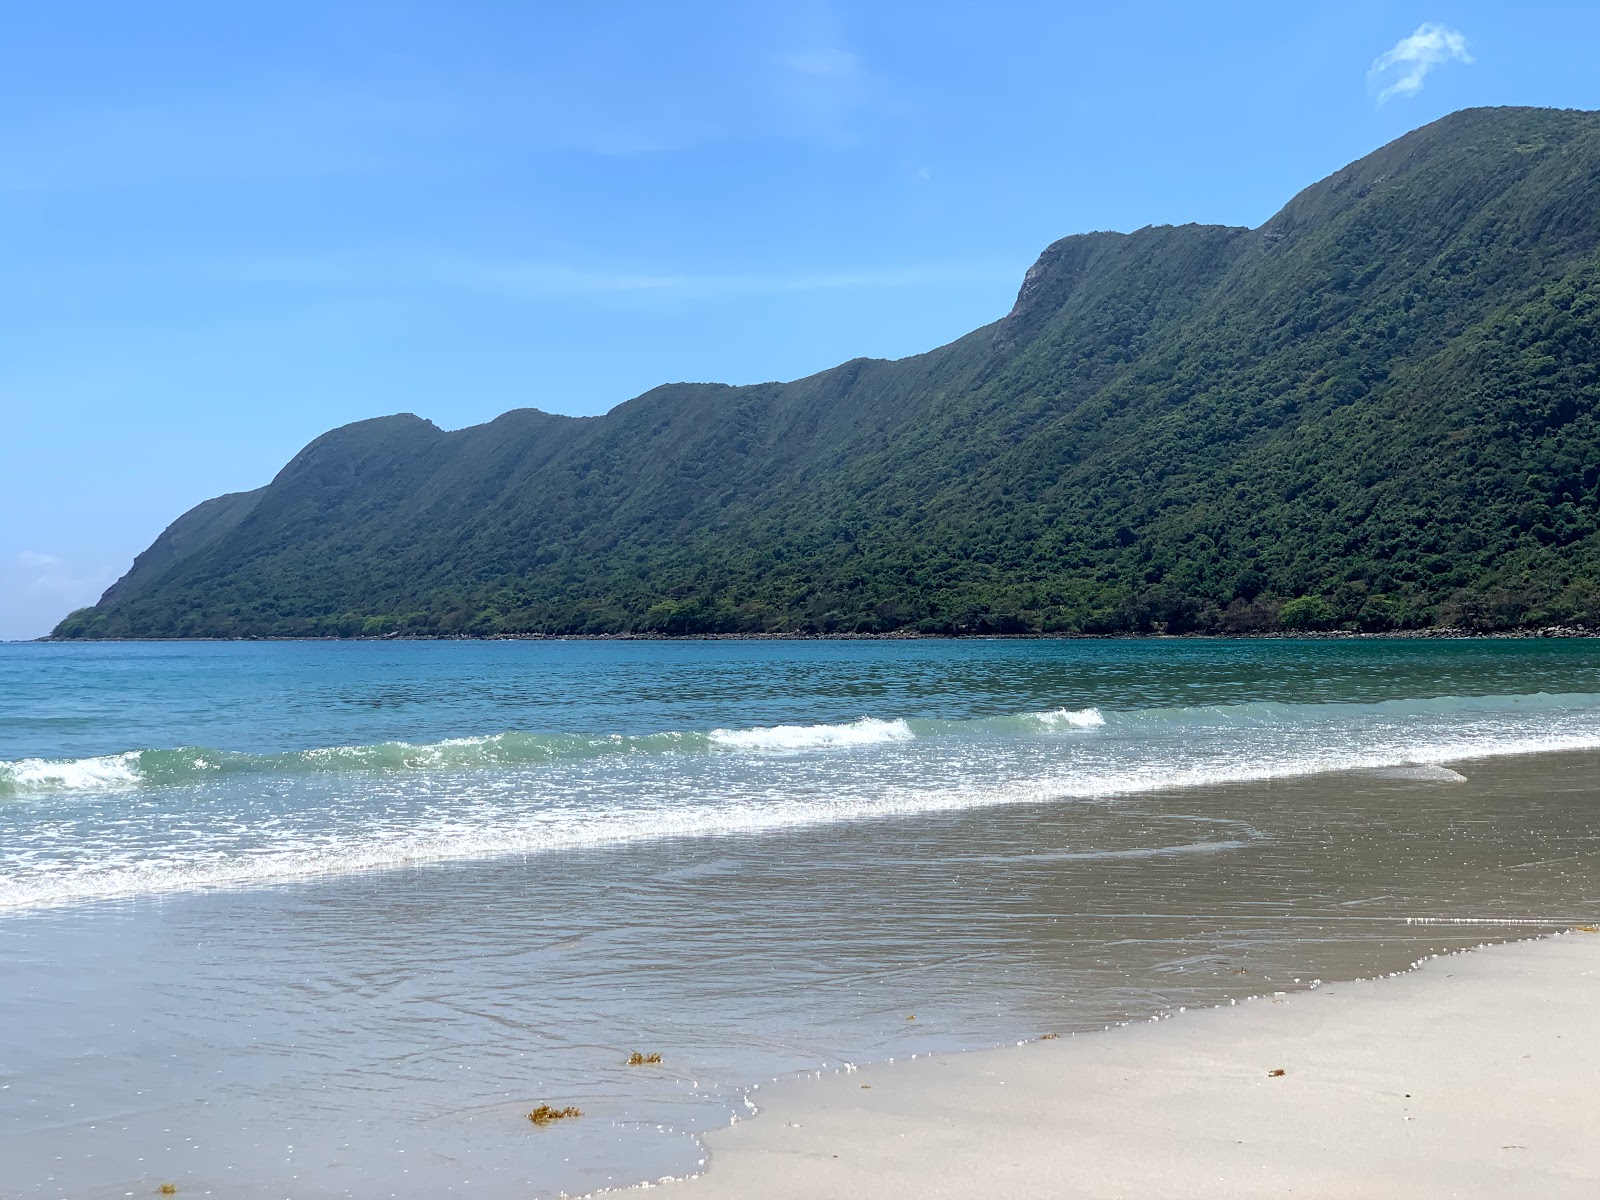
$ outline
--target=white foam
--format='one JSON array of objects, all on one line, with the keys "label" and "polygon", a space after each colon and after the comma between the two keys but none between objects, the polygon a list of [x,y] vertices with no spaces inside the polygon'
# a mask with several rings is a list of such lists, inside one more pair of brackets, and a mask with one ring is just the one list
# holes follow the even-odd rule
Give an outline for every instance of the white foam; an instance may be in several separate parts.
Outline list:
[{"label": "white foam", "polygon": [[790,753],[812,749],[861,746],[913,740],[915,735],[906,721],[863,718],[847,724],[785,725],[738,730],[716,729],[709,734],[711,745],[732,750]]},{"label": "white foam", "polygon": [[[862,819],[1042,801],[1100,800],[1145,792],[1341,771],[1404,770],[1409,778],[1451,778],[1447,763],[1504,755],[1600,748],[1600,712],[1592,705],[1561,712],[1548,705],[1535,724],[1516,708],[1496,712],[1481,703],[1466,721],[1444,712],[1399,720],[1381,706],[1328,706],[1329,720],[1253,725],[1171,723],[1153,726],[1157,736],[1126,737],[1121,713],[1112,718],[1118,737],[918,738],[907,723],[870,718],[843,724],[718,730],[705,742],[720,754],[572,759],[556,771],[448,772],[407,779],[374,772],[354,780],[334,773],[271,777],[174,794],[176,803],[85,805],[64,825],[58,813],[0,846],[0,908],[266,882],[322,874],[696,835],[741,834]],[[86,772],[125,785],[156,770],[131,754],[64,763],[29,760],[0,765],[0,786],[24,776],[30,788],[79,786]],[[1221,840],[1157,847],[1155,853],[1226,853],[1238,834]],[[894,744],[894,753],[828,756],[826,749]]]},{"label": "white foam", "polygon": [[0,764],[0,779],[6,780],[18,791],[70,791],[105,788],[125,788],[140,783],[138,751],[121,754],[72,760],[23,759]]},{"label": "white foam", "polygon": [[[904,779],[863,788],[861,779],[841,779],[819,792],[786,796],[758,790],[707,803],[676,804],[640,799],[610,808],[585,809],[565,805],[522,808],[513,795],[505,807],[483,803],[481,792],[436,797],[443,803],[401,821],[355,832],[337,828],[276,833],[271,841],[248,846],[213,843],[197,856],[186,844],[150,850],[119,840],[76,868],[0,873],[0,910],[90,900],[251,885],[436,862],[471,860],[690,836],[748,834],[866,819],[1051,801],[1133,795],[1150,791],[1290,777],[1330,771],[1367,771],[1395,764],[1396,750],[1383,746],[1255,763],[1222,757],[1195,763],[1104,764],[1101,769],[980,784]],[[1420,751],[1412,745],[1407,757],[1445,760],[1600,747],[1600,736],[1511,739],[1494,745],[1466,738]],[[1136,849],[1134,855],[1228,852],[1253,838]],[[819,729],[847,729],[851,726],[790,727],[813,735]],[[478,807],[458,806],[470,798]]]},{"label": "white foam", "polygon": [[1029,714],[1030,718],[1049,729],[1072,728],[1088,728],[1104,726],[1106,722],[1100,710],[1096,706],[1077,710],[1062,708],[1052,711]]}]

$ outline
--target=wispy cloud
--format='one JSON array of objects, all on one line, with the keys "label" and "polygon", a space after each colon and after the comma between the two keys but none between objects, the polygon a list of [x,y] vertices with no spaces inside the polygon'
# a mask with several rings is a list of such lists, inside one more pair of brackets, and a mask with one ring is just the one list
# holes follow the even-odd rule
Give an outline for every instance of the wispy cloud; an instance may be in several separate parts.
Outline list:
[{"label": "wispy cloud", "polygon": [[81,570],[58,555],[44,554],[38,550],[23,550],[8,565],[0,559],[0,581],[11,602],[21,602],[24,608],[34,608],[61,616],[71,610],[93,603],[118,577],[107,565],[93,570]]},{"label": "wispy cloud", "polygon": [[791,136],[824,144],[849,145],[861,140],[863,119],[869,122],[882,108],[881,86],[856,53],[834,46],[821,46],[778,56],[771,89],[780,114]]},{"label": "wispy cloud", "polygon": [[399,264],[403,273],[421,281],[535,297],[618,295],[653,295],[677,298],[706,298],[789,294],[833,290],[910,287],[943,282],[1009,277],[1016,270],[1012,264],[961,264],[787,273],[676,274],[586,269],[534,260],[430,256],[408,259]]},{"label": "wispy cloud", "polygon": [[835,48],[824,48],[814,51],[791,54],[783,57],[782,64],[793,70],[806,74],[843,76],[857,73],[860,67],[858,56],[851,52]]},{"label": "wispy cloud", "polygon": [[41,193],[225,183],[250,184],[268,181],[313,181],[381,170],[416,161],[424,150],[445,157],[453,132],[465,119],[454,101],[427,95],[328,85],[246,91],[164,104],[137,101],[51,110],[33,120],[9,122],[2,130],[8,151],[0,168],[0,193]]},{"label": "wispy cloud", "polygon": [[16,579],[30,591],[74,602],[88,603],[97,597],[116,577],[108,568],[85,572],[79,571],[60,556],[24,549],[15,557]]},{"label": "wispy cloud", "polygon": [[0,195],[283,183],[311,186],[345,178],[453,179],[500,175],[526,156],[577,153],[605,157],[654,156],[695,147],[767,140],[853,146],[892,115],[885,84],[837,37],[751,31],[737,37],[690,36],[673,6],[660,6],[660,14],[619,42],[606,21],[574,20],[531,69],[499,47],[471,60],[444,55],[437,69],[426,71],[357,53],[347,75],[312,69],[302,76],[245,75],[236,81],[186,80],[169,89],[140,81],[79,97],[70,91],[13,111],[0,106]]},{"label": "wispy cloud", "polygon": [[589,266],[507,253],[393,247],[369,250],[188,258],[168,257],[152,262],[66,266],[52,269],[48,279],[29,280],[30,287],[56,286],[69,295],[90,287],[130,292],[157,286],[202,294],[222,288],[236,294],[241,289],[279,288],[328,300],[378,292],[389,296],[399,290],[483,292],[528,299],[629,297],[685,300],[786,295],[807,292],[902,288],[945,283],[1011,281],[1021,273],[1017,262],[981,259],[912,265],[842,266],[836,269],[702,272],[651,269],[650,265]]},{"label": "wispy cloud", "polygon": [[1417,30],[1374,60],[1368,72],[1369,85],[1378,88],[1377,100],[1380,104],[1395,96],[1410,96],[1421,90],[1426,76],[1435,67],[1453,60],[1470,65],[1474,60],[1469,52],[1466,38],[1458,31],[1437,23],[1421,24]]},{"label": "wispy cloud", "polygon": [[63,557],[26,548],[11,558],[0,557],[0,640],[40,637],[71,610],[93,603],[116,577],[116,572],[108,568],[87,571],[76,568]]}]

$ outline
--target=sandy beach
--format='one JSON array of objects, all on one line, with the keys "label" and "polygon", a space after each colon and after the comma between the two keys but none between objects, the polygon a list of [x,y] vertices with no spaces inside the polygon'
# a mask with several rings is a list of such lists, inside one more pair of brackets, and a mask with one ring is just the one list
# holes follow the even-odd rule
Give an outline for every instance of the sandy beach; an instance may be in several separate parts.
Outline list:
[{"label": "sandy beach", "polygon": [[708,1173],[665,1189],[688,1200],[763,1197],[1399,1197],[1595,1197],[1600,1182],[1600,934],[1574,933],[1438,957],[1410,973],[1258,999],[1105,1032],[786,1081],[758,1091],[761,1114],[710,1135]]},{"label": "sandy beach", "polygon": [[[1547,1087],[1596,1006],[1539,982],[1528,1002],[1420,992],[1422,1038],[1387,1003],[1439,973],[1451,987],[1476,959],[1455,958],[1411,976],[1418,959],[1600,923],[1600,642],[1320,643],[722,644],[711,646],[510,644],[29,648],[0,663],[12,795],[0,801],[0,1152],[10,1197],[98,1200],[160,1193],[260,1200],[435,1196],[503,1200],[589,1195],[705,1170],[711,1195],[1171,1195],[1328,1194],[1418,1195],[1449,1173],[1492,1194],[1570,1194],[1595,1123],[1582,1091],[1560,1105],[1478,1082],[1508,1063],[1524,1086]],[[66,679],[88,705],[37,759],[26,711]],[[1307,983],[1382,977],[1373,1002],[1343,1015],[1343,984],[1306,997]],[[1483,1133],[1447,1113],[1490,1092],[1508,1104]],[[582,1115],[541,1127],[527,1119],[541,1104]],[[129,709],[130,679],[166,707]],[[1558,955],[1600,938],[1575,933],[1552,942]]]}]

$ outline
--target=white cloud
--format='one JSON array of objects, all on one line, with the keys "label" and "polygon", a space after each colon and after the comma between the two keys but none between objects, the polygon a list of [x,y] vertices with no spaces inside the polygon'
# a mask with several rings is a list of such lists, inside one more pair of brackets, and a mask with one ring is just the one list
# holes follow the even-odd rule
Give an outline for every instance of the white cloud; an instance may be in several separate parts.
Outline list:
[{"label": "white cloud", "polygon": [[1416,31],[1374,60],[1368,72],[1369,85],[1379,88],[1377,100],[1380,104],[1397,95],[1411,96],[1421,90],[1425,77],[1435,67],[1453,60],[1468,64],[1474,62],[1465,37],[1458,31],[1441,24],[1429,22],[1420,25]]}]

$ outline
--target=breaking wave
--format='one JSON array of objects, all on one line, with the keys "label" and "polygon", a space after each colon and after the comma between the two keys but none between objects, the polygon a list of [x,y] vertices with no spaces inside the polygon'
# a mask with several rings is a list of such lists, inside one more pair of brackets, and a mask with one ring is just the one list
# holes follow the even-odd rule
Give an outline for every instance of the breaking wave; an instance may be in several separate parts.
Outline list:
[{"label": "breaking wave", "polygon": [[[199,747],[133,750],[116,754],[61,760],[31,758],[0,762],[0,797],[180,786],[223,776],[468,772],[627,756],[730,754],[780,756],[870,749],[929,739],[1111,737],[1126,745],[1176,734],[1229,741],[1251,730],[1279,729],[1299,734],[1358,726],[1392,734],[1414,726],[1420,737],[1413,751],[1393,767],[1437,762],[1439,754],[1501,753],[1600,746],[1600,694],[1537,694],[1509,696],[1443,697],[1360,703],[1270,703],[1106,711],[1097,707],[1067,708],[968,720],[865,717],[846,723],[793,724],[640,734],[505,733],[416,744],[402,741],[254,754]],[[1451,736],[1470,725],[1479,741]],[[1487,741],[1481,732],[1486,722],[1493,726]]]},{"label": "breaking wave", "polygon": [[202,747],[136,750],[110,755],[67,760],[26,759],[0,763],[0,794],[91,791],[182,785],[226,774],[320,774],[350,772],[467,771],[616,756],[708,753],[791,754],[823,750],[868,747],[967,729],[1001,728],[1015,720],[1041,729],[1086,728],[1105,723],[1097,710],[1062,710],[987,721],[914,721],[866,717],[839,724],[785,725],[628,735],[541,734],[513,732],[419,744],[398,741],[361,746],[338,746],[270,754],[247,754]]},{"label": "breaking wave", "polygon": [[[1357,703],[1265,704],[1134,710],[1058,709],[969,720],[864,717],[854,721],[635,735],[505,734],[416,745],[398,742],[254,755],[206,749],[147,750],[62,761],[29,759],[0,763],[0,782],[14,826],[0,845],[0,909],[262,883],[326,874],[612,845],[680,836],[755,834],[822,824],[1043,802],[1117,803],[1136,794],[1352,770],[1433,787],[1461,780],[1445,763],[1509,754],[1600,748],[1600,695],[1534,695]],[[1133,846],[1055,846],[1048,856],[1071,860],[1233,853],[1258,837],[1248,829],[1218,829],[1214,838],[1164,838]]]},{"label": "breaking wave", "polygon": [[861,746],[911,740],[916,736],[906,720],[863,719],[848,724],[784,725],[739,730],[717,729],[711,732],[708,739],[713,747],[747,751],[794,752],[816,749]]}]

